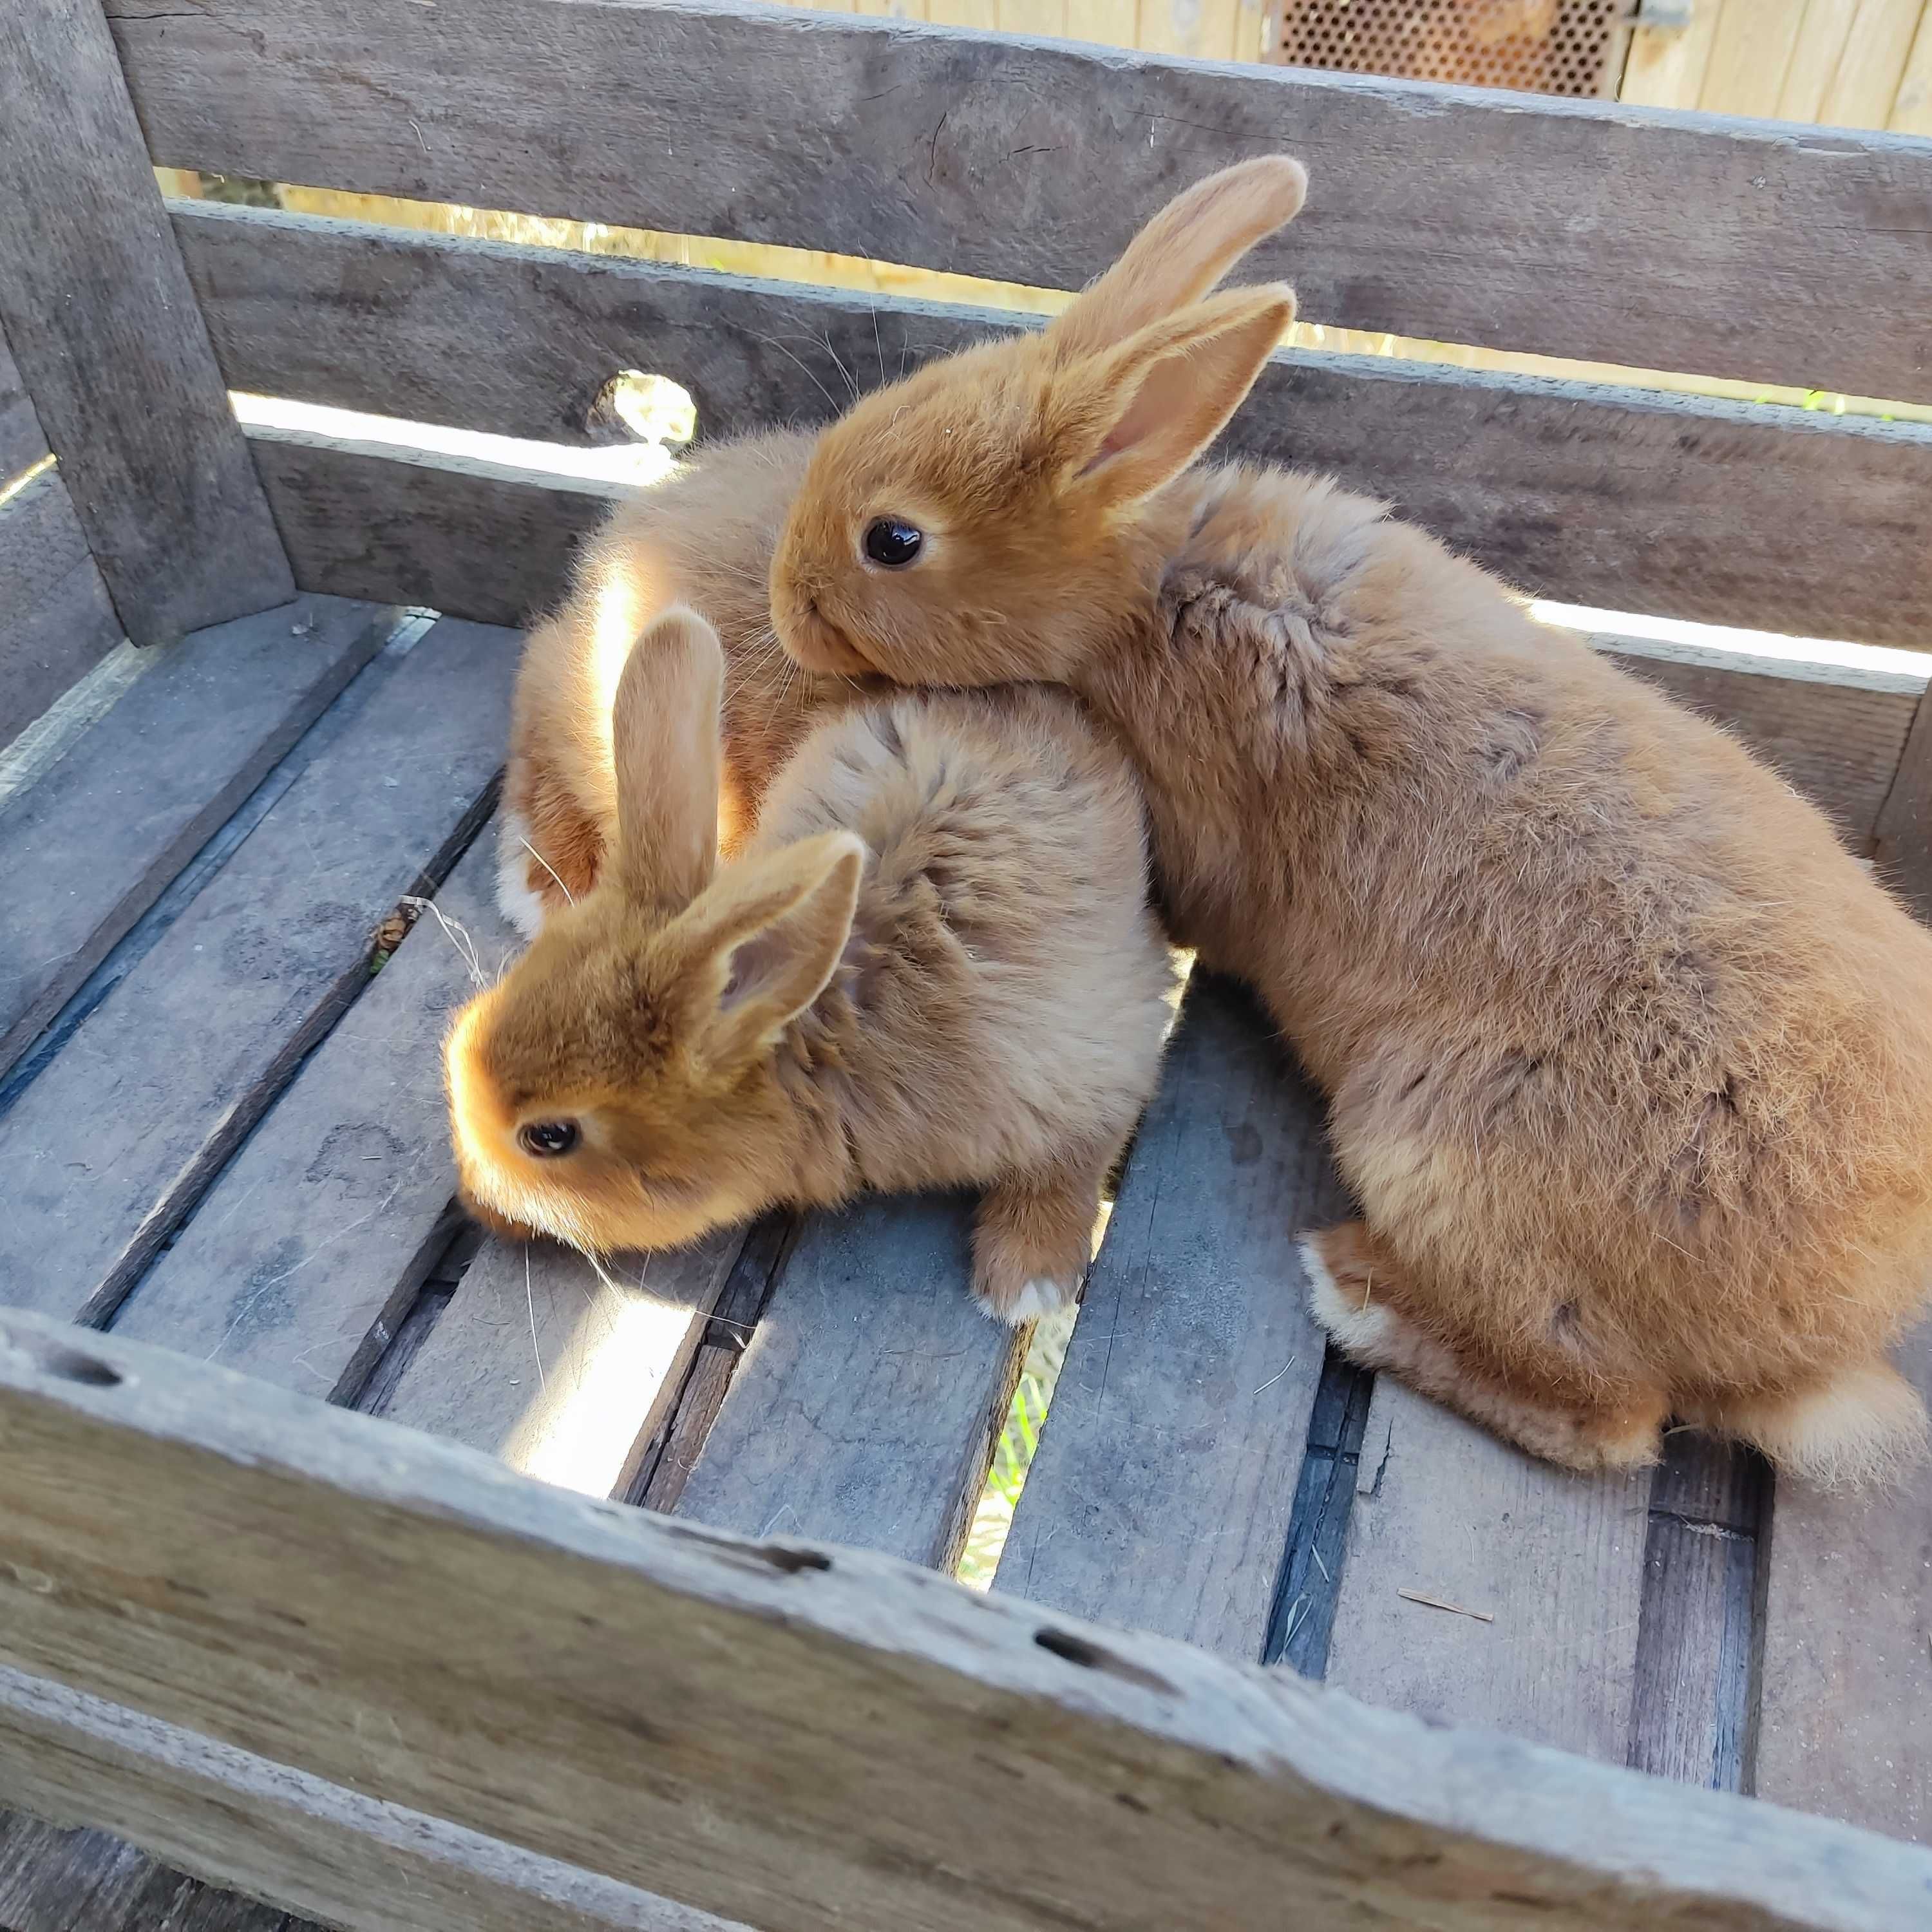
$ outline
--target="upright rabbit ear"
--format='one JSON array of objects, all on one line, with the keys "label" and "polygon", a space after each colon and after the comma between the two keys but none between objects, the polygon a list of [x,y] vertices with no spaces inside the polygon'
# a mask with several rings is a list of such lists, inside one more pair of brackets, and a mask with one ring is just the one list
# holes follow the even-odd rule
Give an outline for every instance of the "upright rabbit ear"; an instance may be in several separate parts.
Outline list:
[{"label": "upright rabbit ear", "polygon": [[670,931],[689,950],[690,970],[712,1004],[700,1024],[705,1046],[714,1059],[736,1058],[766,1048],[788,1024],[816,1000],[835,973],[852,928],[865,858],[865,846],[854,833],[838,832],[822,834],[729,868]]},{"label": "upright rabbit ear", "polygon": [[1293,295],[1284,287],[1231,291],[1152,326],[1108,353],[1089,358],[1057,378],[1048,400],[1057,452],[1073,488],[1096,490],[1109,506],[1144,499],[1179,475],[1212,441],[1245,397],[1294,316]]},{"label": "upright rabbit ear", "polygon": [[619,826],[618,875],[626,891],[655,906],[680,912],[704,892],[715,870],[721,773],[720,722],[724,656],[716,634],[701,617],[683,607],[674,607],[658,617],[636,641],[621,675],[613,706],[612,731]]},{"label": "upright rabbit ear", "polygon": [[1307,174],[1300,162],[1285,154],[1238,163],[1202,181],[1172,200],[1146,224],[1113,267],[1076,301],[1048,329],[1047,340],[1064,360],[1091,355],[1123,342],[1140,330],[1202,299],[1252,246],[1295,217],[1305,199]]}]

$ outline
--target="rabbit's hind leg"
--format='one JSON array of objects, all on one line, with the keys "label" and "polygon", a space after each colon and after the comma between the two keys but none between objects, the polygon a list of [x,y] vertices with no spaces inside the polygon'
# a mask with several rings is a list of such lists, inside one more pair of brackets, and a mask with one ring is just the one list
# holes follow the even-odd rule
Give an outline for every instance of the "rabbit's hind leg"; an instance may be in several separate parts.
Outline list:
[{"label": "rabbit's hind leg", "polygon": [[1641,1388],[1615,1390],[1588,1403],[1563,1402],[1502,1384],[1470,1370],[1454,1352],[1402,1311],[1400,1272],[1364,1222],[1352,1220],[1302,1238],[1301,1249],[1309,1277],[1310,1312],[1347,1358],[1360,1366],[1392,1373],[1411,1387],[1545,1460],[1579,1471],[1644,1466],[1657,1461],[1670,1402],[1663,1391]]},{"label": "rabbit's hind leg", "polygon": [[974,1228],[974,1294],[983,1310],[994,1319],[1016,1325],[1069,1304],[1076,1298],[1088,1263],[1102,1184],[1111,1161],[1110,1149],[1090,1148],[1070,1151],[1053,1166],[1038,1172],[1009,1177],[988,1188],[981,1201]]}]

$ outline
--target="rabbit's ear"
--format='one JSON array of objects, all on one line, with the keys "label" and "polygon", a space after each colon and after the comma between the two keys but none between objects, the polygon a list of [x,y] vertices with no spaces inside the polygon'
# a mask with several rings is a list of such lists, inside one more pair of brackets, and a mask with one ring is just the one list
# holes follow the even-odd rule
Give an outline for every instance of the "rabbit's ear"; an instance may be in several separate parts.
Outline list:
[{"label": "rabbit's ear", "polygon": [[729,868],[672,931],[689,950],[689,970],[712,1006],[700,1024],[706,1049],[713,1059],[734,1059],[767,1048],[786,1025],[819,997],[837,968],[853,925],[866,854],[861,839],[848,831],[822,834]]},{"label": "rabbit's ear", "polygon": [[720,781],[720,716],[724,655],[710,625],[689,609],[674,606],[656,620],[633,646],[620,680],[613,709],[612,730],[619,830],[617,873],[626,892],[656,908],[681,912],[706,889],[715,869]]},{"label": "rabbit's ear", "polygon": [[1285,154],[1258,158],[1234,165],[1202,181],[1172,200],[1146,224],[1112,268],[1075,301],[1051,326],[1046,338],[1058,356],[1070,359],[1088,356],[1124,342],[1138,331],[1202,299],[1253,245],[1293,218],[1304,203],[1306,174],[1300,163]]},{"label": "rabbit's ear", "polygon": [[1266,287],[1229,292],[1150,327],[1109,352],[1090,358],[1056,378],[1048,406],[1058,453],[1074,489],[1095,489],[1108,504],[1123,505],[1146,497],[1181,473],[1214,438],[1244,399],[1294,317],[1294,299],[1286,287]]}]

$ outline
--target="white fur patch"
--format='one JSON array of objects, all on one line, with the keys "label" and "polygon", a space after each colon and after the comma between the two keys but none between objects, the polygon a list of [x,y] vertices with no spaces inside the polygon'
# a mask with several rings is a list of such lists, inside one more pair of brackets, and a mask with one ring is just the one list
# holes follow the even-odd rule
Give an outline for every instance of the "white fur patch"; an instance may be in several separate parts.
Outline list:
[{"label": "white fur patch", "polygon": [[985,1295],[976,1297],[983,1311],[993,1319],[1016,1328],[1068,1306],[1076,1298],[1078,1282],[1064,1282],[1047,1277],[1037,1277],[1029,1280],[1004,1308],[998,1307]]},{"label": "white fur patch", "polygon": [[501,815],[498,860],[497,898],[500,910],[526,940],[536,938],[544,923],[545,909],[541,897],[528,884],[530,860],[527,827],[518,814],[506,807]]},{"label": "white fur patch", "polygon": [[1390,1310],[1372,1302],[1345,1294],[1331,1275],[1312,1238],[1305,1236],[1298,1244],[1310,1283],[1309,1304],[1312,1317],[1346,1350],[1358,1356],[1365,1356],[1388,1347],[1393,1318]]}]

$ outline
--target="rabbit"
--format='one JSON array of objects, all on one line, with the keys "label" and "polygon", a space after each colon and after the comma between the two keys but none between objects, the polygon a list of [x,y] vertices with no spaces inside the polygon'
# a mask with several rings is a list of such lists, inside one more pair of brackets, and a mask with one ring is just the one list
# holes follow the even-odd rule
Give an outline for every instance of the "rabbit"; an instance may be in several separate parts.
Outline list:
[{"label": "rabbit", "polygon": [[724,758],[718,837],[728,853],[748,838],[764,787],[818,718],[866,694],[848,678],[808,676],[782,656],[770,628],[766,586],[772,549],[812,448],[808,432],[781,430],[707,449],[674,476],[620,507],[585,548],[563,608],[530,632],[518,674],[500,822],[498,902],[506,918],[527,938],[535,936],[550,911],[590,891],[615,831],[616,806],[609,734],[613,695],[631,646],[651,617],[675,602],[698,608],[718,630],[725,646]]},{"label": "rabbit", "polygon": [[544,1232],[589,1252],[680,1244],[777,1204],[832,1207],[865,1190],[982,1186],[974,1235],[974,1292],[988,1313],[1016,1324],[1070,1302],[1084,1273],[1102,1183],[1150,1094],[1174,993],[1167,946],[1148,900],[1144,813],[1126,758],[1064,693],[1042,688],[890,698],[820,722],[770,784],[756,830],[734,860],[716,862],[725,659],[716,632],[697,614],[674,606],[648,628],[622,672],[614,708],[616,842],[594,886],[549,916],[526,954],[459,1014],[445,1049],[453,1140],[465,1204],[499,1232]]},{"label": "rabbit", "polygon": [[1150,812],[1156,887],[1178,940],[1252,984],[1329,1101],[1333,1147],[1360,1216],[1306,1237],[1312,1313],[1346,1356],[1399,1376],[1538,1455],[1580,1470],[1652,1462],[1670,1417],[1752,1442],[1784,1468],[1823,1485],[1882,1475],[1920,1449],[1924,1405],[1884,1357],[1932,1286],[1932,938],[1840,848],[1824,818],[1731,738],[1529,616],[1520,596],[1421,531],[1319,476],[1196,461],[1242,400],[1294,313],[1286,288],[1209,291],[1246,249],[1300,208],[1306,177],[1292,158],[1241,163],[1182,193],[1043,333],[977,346],[862,400],[820,436],[772,562],[771,608],[780,640],[805,668],[956,688],[1024,678],[1064,685],[1131,751]]}]

